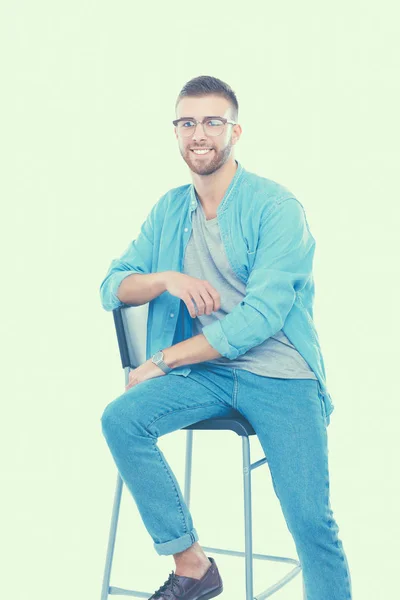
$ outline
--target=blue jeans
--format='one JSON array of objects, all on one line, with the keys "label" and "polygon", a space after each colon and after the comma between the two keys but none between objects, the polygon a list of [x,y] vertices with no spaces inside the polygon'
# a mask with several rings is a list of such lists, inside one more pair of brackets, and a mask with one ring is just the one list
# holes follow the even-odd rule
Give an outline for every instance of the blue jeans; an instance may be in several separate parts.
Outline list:
[{"label": "blue jeans", "polygon": [[186,549],[199,539],[177,481],[157,443],[159,437],[204,419],[220,416],[237,416],[240,412],[253,426],[267,459],[275,492],[279,500],[289,530],[292,535],[303,571],[304,582],[308,600],[351,600],[351,582],[349,569],[342,543],[338,537],[338,527],[330,507],[327,435],[322,399],[319,393],[317,381],[312,379],[286,379],[261,376],[249,371],[202,362],[191,365],[192,370],[187,376],[167,375],[147,380],[133,387],[107,405],[102,416],[102,430],[119,472],[135,501],[145,526],[153,540],[155,549],[159,555],[175,554]]}]

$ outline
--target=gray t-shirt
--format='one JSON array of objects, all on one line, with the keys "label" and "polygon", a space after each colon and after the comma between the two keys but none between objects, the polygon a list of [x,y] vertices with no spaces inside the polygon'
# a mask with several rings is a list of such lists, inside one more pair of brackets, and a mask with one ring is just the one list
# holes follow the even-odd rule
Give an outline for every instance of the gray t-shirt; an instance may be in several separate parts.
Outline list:
[{"label": "gray t-shirt", "polygon": [[[192,332],[194,336],[202,333],[202,328],[231,312],[235,306],[241,302],[246,294],[246,286],[236,275],[229,264],[219,232],[218,217],[207,220],[202,206],[199,200],[198,206],[192,213],[192,232],[186,248],[184,259],[183,272],[194,277],[207,280],[220,294],[221,308],[210,315],[203,314],[192,319]],[[263,376],[285,378],[317,379],[308,364],[281,330],[260,344],[251,348],[243,354],[232,360],[222,356],[205,362],[233,368],[244,369]]]}]

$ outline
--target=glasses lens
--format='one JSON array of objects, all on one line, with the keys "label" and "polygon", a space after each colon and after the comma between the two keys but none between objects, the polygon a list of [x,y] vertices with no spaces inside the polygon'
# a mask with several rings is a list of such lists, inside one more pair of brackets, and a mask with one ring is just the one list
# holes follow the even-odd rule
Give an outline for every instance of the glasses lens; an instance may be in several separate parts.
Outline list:
[{"label": "glasses lens", "polygon": [[205,122],[205,131],[206,135],[212,136],[216,136],[221,134],[223,130],[224,126],[224,122],[218,119],[210,119]]},{"label": "glasses lens", "polygon": [[[221,134],[223,130],[225,124],[219,119],[208,119],[204,124],[204,128],[206,136],[217,136]],[[180,121],[178,124],[178,131],[182,136],[187,137],[193,135],[195,128],[195,122],[188,120],[186,121]]]}]

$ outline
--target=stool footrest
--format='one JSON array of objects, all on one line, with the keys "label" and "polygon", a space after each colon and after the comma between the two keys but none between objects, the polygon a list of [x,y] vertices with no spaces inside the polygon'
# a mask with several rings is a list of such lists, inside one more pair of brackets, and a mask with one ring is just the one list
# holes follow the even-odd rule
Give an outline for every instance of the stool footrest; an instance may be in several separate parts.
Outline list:
[{"label": "stool footrest", "polygon": [[[268,560],[278,562],[294,564],[295,566],[292,570],[274,584],[267,588],[257,595],[253,595],[253,600],[263,600],[276,592],[302,571],[302,569],[300,561],[291,558],[255,553],[252,554],[253,559]],[[241,557],[241,558],[245,557],[245,552],[211,547],[202,545],[203,550],[209,552]]]},{"label": "stool footrest", "polygon": [[[252,555],[253,559],[269,560],[279,562],[289,563],[301,567],[301,564],[298,560],[290,558],[270,555],[253,553]],[[212,552],[220,554],[232,555],[233,556],[245,557],[245,552],[240,551],[236,551],[211,547],[206,546],[202,545],[202,549],[205,551]]]},{"label": "stool footrest", "polygon": [[109,589],[108,594],[131,596],[137,597],[144,598],[147,600],[152,594],[151,592],[147,593],[133,590],[128,590],[114,586],[110,586]]},{"label": "stool footrest", "polygon": [[302,571],[301,566],[297,566],[282,578],[274,584],[255,596],[254,595],[254,600],[262,600],[270,596],[283,587],[287,583],[292,579],[299,573]]}]

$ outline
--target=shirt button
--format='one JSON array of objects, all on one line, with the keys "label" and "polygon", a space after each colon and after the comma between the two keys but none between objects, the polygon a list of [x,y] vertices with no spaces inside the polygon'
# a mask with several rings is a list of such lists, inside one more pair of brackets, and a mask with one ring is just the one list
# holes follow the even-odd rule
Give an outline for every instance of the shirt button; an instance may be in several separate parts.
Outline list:
[{"label": "shirt button", "polygon": [[174,317],[174,313],[170,313],[170,317]]},{"label": "shirt button", "polygon": [[186,233],[188,230],[187,226],[184,230]]}]

